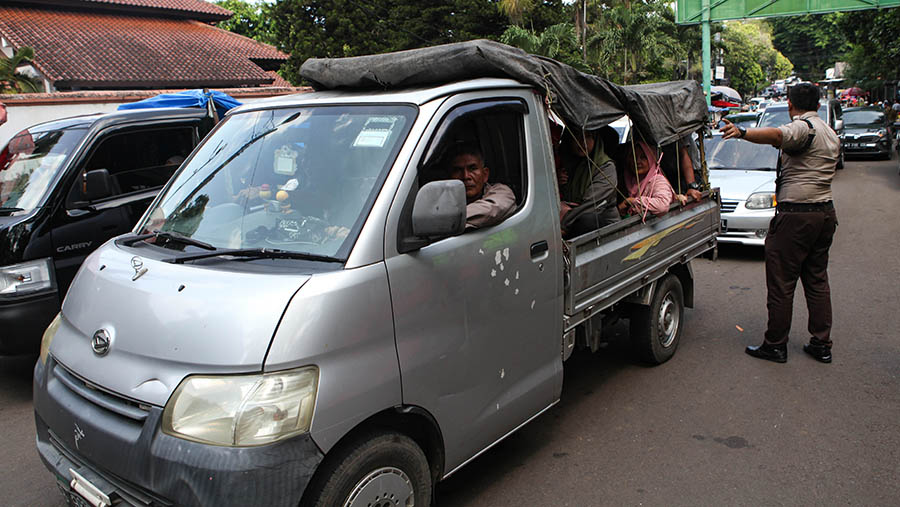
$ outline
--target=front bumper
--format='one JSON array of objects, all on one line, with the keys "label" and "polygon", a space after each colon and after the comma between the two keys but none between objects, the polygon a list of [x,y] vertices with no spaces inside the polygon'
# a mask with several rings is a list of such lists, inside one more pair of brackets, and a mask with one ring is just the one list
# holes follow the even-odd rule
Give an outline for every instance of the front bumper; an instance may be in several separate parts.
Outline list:
[{"label": "front bumper", "polygon": [[60,302],[58,293],[54,291],[26,298],[20,301],[0,301],[0,329],[4,330],[0,335],[0,355],[7,355],[31,353],[38,353],[42,336],[47,327],[60,309]]},{"label": "front bumper", "polygon": [[308,434],[263,446],[235,448],[207,445],[179,439],[162,433],[160,429],[162,409],[143,405],[103,392],[81,380],[49,357],[45,366],[38,360],[34,375],[34,399],[37,447],[43,463],[56,475],[64,494],[71,495],[72,469],[113,500],[135,505],[297,505],[311,477],[324,456]]},{"label": "front bumper", "polygon": [[720,243],[728,243],[752,246],[763,246],[770,222],[775,213],[775,209],[748,210],[744,205],[746,201],[730,202],[732,207],[728,206],[729,201],[723,200],[722,212],[720,216],[721,224],[721,231],[716,240]]}]

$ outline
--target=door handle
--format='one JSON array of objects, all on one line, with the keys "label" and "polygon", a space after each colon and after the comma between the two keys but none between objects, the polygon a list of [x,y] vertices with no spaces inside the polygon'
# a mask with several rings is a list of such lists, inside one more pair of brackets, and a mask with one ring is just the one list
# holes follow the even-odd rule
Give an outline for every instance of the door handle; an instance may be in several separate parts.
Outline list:
[{"label": "door handle", "polygon": [[542,260],[548,256],[549,246],[547,240],[543,240],[538,242],[534,243],[530,246],[530,254],[532,260]]}]

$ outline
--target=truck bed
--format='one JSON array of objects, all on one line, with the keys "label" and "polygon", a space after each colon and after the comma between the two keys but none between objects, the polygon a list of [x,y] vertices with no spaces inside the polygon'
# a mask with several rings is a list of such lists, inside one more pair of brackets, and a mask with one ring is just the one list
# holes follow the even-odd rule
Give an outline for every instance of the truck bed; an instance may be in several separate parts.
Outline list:
[{"label": "truck bed", "polygon": [[569,331],[595,314],[606,309],[663,276],[674,265],[687,263],[692,259],[715,247],[720,225],[718,194],[705,192],[703,198],[684,207],[674,203],[668,213],[660,217],[648,216],[646,223],[642,223],[640,217],[635,216],[565,242],[566,256],[564,307],[565,330]]}]

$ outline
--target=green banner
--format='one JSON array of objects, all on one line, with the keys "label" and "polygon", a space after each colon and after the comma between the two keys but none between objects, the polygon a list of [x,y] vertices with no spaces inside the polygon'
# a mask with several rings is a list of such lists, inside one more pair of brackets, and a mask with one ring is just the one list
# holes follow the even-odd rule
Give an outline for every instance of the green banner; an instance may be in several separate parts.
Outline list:
[{"label": "green banner", "polygon": [[871,9],[900,6],[900,0],[677,0],[676,23],[681,24],[696,24],[701,22],[704,4],[709,5],[710,12],[709,21],[719,21],[737,19],[809,14],[843,11]]}]

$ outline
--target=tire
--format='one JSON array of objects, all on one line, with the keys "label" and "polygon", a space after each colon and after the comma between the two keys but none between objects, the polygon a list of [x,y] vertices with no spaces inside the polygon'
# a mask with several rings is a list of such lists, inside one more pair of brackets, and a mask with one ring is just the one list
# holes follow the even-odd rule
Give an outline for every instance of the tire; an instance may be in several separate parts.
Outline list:
[{"label": "tire", "polygon": [[676,276],[669,274],[660,281],[654,294],[650,306],[633,306],[630,321],[630,336],[633,348],[639,359],[647,363],[655,365],[664,363],[673,356],[679,343],[683,325],[684,309],[684,303],[682,286],[680,280]]},{"label": "tire", "polygon": [[421,448],[410,437],[391,431],[381,431],[366,435],[353,441],[328,458],[311,483],[301,505],[318,507],[349,506],[405,507],[410,505],[426,507],[431,503],[433,487],[431,473],[427,459]]}]

